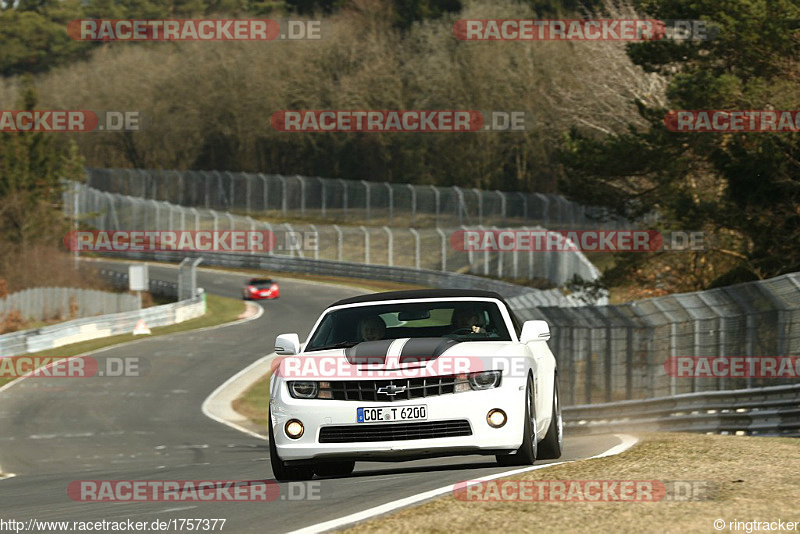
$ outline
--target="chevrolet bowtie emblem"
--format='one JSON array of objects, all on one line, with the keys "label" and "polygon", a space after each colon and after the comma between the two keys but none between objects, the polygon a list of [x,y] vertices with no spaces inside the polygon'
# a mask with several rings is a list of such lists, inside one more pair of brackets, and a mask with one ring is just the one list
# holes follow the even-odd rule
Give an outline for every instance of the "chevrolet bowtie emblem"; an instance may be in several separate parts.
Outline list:
[{"label": "chevrolet bowtie emblem", "polygon": [[381,387],[377,391],[378,394],[384,394],[390,396],[394,396],[398,394],[398,393],[402,393],[406,391],[406,386],[398,386],[392,383],[389,384],[389,385]]}]

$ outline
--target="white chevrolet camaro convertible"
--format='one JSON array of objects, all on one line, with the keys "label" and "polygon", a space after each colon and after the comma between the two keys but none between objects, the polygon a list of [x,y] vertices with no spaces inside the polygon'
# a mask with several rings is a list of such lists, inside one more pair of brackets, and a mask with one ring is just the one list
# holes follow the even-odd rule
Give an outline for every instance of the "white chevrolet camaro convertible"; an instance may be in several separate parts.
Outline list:
[{"label": "white chevrolet camaro convertible", "polygon": [[494,455],[500,465],[531,465],[537,459],[553,459],[561,456],[563,438],[561,410],[558,394],[556,361],[548,346],[549,327],[543,320],[520,323],[498,293],[470,290],[421,290],[373,294],[340,300],[326,309],[303,344],[296,333],[277,336],[275,352],[283,357],[275,364],[270,384],[269,421],[270,458],[274,476],[279,481],[302,480],[317,476],[346,476],[353,471],[355,461],[399,461],[450,455]]}]

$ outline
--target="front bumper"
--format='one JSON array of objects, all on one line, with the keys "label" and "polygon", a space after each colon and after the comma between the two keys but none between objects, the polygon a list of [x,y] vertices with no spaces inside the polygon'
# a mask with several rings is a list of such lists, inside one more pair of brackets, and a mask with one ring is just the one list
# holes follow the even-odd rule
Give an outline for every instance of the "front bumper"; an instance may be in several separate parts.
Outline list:
[{"label": "front bumper", "polygon": [[[322,400],[307,400],[291,398],[284,380],[277,384],[278,390],[270,401],[271,421],[276,448],[281,459],[291,463],[301,463],[305,461],[329,459],[396,461],[428,457],[469,454],[492,454],[503,453],[518,449],[521,445],[524,414],[524,392],[514,380],[504,380],[502,385],[495,389],[454,393],[409,400],[385,402]],[[387,425],[395,423],[356,423],[357,408],[385,406],[397,407],[427,405],[427,422],[435,422],[467,420],[472,435],[452,437],[430,437],[422,439],[337,443],[320,443],[320,429],[327,426],[359,426]],[[502,409],[507,415],[507,422],[502,428],[491,428],[486,419],[488,412],[495,408]],[[285,434],[284,427],[289,419],[298,419],[303,423],[305,431],[299,439],[291,439]]]}]

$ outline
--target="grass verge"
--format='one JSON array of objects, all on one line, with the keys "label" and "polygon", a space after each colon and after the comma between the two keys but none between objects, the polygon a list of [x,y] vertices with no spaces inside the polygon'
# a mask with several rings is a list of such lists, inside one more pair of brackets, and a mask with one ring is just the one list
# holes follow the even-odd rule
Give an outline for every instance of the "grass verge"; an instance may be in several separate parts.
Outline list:
[{"label": "grass verge", "polygon": [[458,500],[451,496],[441,498],[423,505],[354,526],[347,533],[440,532],[640,532],[715,532],[714,521],[800,521],[796,506],[800,496],[800,487],[797,483],[797,474],[800,470],[800,450],[797,439],[674,434],[645,434],[640,444],[617,456],[567,464],[510,477],[509,480],[623,480],[708,481],[718,488],[711,500],[687,502],[472,502]]},{"label": "grass verge", "polygon": [[250,419],[251,422],[257,425],[266,434],[268,427],[267,407],[269,402],[270,395],[269,388],[269,381],[271,374],[267,374],[255,383],[241,396],[233,401],[232,405],[235,410],[242,415]]},{"label": "grass verge", "polygon": [[[146,337],[154,337],[222,324],[235,321],[245,308],[244,302],[236,299],[207,294],[207,312],[201,317],[173,325],[155,328],[151,329],[152,335]],[[131,334],[122,334],[68,345],[58,348],[24,355],[31,357],[59,359],[84,354],[92,351],[142,338]],[[0,377],[0,387],[16,378],[13,377]]]}]

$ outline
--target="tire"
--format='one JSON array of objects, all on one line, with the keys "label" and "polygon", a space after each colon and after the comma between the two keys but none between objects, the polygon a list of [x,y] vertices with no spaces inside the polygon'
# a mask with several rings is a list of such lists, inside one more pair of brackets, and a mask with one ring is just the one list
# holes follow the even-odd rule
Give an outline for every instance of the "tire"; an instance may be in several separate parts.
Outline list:
[{"label": "tire", "polygon": [[321,477],[325,477],[348,476],[354,471],[355,461],[342,461],[338,462],[326,462],[317,464],[312,467],[315,474]]},{"label": "tire", "polygon": [[274,435],[271,420],[271,414],[268,415],[270,461],[274,477],[278,482],[303,481],[312,479],[314,474],[312,467],[308,466],[287,466],[280,458],[278,454],[274,439]]},{"label": "tire", "polygon": [[554,379],[554,391],[553,395],[552,418],[545,438],[539,443],[538,450],[538,458],[545,459],[557,459],[561,457],[563,446],[563,423],[561,406],[559,396],[557,375]]},{"label": "tire", "polygon": [[523,440],[521,445],[515,454],[501,455],[496,456],[497,461],[500,466],[522,466],[533,465],[537,457],[538,441],[536,436],[537,430],[534,397],[533,379],[529,375],[527,383],[525,401],[525,419],[523,425]]}]

